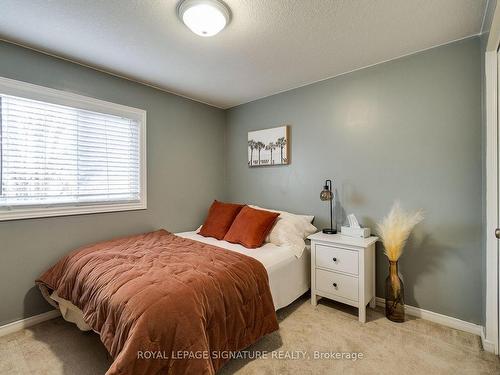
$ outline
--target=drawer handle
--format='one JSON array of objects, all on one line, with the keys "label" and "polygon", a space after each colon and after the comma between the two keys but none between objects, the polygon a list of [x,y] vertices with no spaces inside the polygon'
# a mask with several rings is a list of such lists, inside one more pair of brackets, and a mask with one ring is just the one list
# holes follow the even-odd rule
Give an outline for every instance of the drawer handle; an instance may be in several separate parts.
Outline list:
[{"label": "drawer handle", "polygon": [[337,283],[334,282],[333,285],[334,288],[337,288]]},{"label": "drawer handle", "polygon": [[333,262],[337,262],[337,258],[335,257],[331,260],[333,260]]}]

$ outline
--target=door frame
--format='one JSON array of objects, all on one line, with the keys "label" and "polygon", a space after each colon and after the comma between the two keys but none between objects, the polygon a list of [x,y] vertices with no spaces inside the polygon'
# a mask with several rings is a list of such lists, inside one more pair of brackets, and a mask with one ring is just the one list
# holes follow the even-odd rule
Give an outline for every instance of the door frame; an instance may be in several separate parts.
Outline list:
[{"label": "door frame", "polygon": [[498,92],[499,86],[498,81],[499,63],[498,50],[500,42],[500,7],[497,7],[494,12],[492,26],[488,40],[485,55],[485,100],[486,122],[486,226],[484,235],[486,248],[486,289],[485,326],[481,336],[484,349],[498,355],[500,346],[499,323],[500,318],[499,303],[499,241],[495,236],[495,231],[499,226],[499,159],[498,98]]}]

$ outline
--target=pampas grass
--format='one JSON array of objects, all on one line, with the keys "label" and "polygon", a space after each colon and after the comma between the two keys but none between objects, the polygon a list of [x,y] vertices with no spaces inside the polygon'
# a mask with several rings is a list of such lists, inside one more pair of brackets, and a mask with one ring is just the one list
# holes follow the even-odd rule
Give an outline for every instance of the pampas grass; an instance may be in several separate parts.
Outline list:
[{"label": "pampas grass", "polygon": [[377,224],[378,233],[383,243],[385,249],[385,253],[389,260],[396,262],[402,254],[407,240],[414,227],[424,219],[423,214],[421,210],[412,213],[404,211],[400,206],[399,201],[396,201],[393,205],[391,210],[387,216],[381,221],[383,222]]}]

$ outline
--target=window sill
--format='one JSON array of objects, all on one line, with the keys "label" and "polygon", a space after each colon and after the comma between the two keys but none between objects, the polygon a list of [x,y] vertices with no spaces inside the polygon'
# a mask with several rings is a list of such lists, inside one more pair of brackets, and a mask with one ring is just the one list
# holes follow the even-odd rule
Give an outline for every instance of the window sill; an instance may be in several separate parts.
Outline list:
[{"label": "window sill", "polygon": [[138,203],[108,204],[101,204],[81,206],[68,206],[31,208],[23,208],[7,210],[0,210],[0,221],[5,221],[25,219],[30,219],[51,217],[66,216],[112,212],[116,212],[138,210],[142,210],[147,209],[147,202],[136,202]]}]

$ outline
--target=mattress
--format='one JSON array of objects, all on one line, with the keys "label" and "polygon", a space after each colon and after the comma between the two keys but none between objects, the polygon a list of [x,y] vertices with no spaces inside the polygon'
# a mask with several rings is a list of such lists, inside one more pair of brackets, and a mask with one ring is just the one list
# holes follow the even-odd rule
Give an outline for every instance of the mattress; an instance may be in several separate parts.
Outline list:
[{"label": "mattress", "polygon": [[[270,288],[275,308],[277,310],[290,304],[310,289],[310,249],[308,246],[300,258],[296,257],[292,249],[285,246],[278,246],[267,242],[264,246],[254,249],[249,249],[237,244],[233,244],[228,242],[198,235],[196,231],[190,231],[188,232],[176,233],[177,236],[187,238],[233,251],[252,257],[262,263],[268,273]],[[83,314],[81,310],[70,302],[61,298],[54,293],[49,296],[46,290],[42,290],[43,295],[48,299],[50,303],[59,308],[64,319],[76,324],[79,329],[85,331],[92,330],[83,319]]]}]

